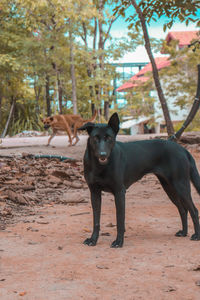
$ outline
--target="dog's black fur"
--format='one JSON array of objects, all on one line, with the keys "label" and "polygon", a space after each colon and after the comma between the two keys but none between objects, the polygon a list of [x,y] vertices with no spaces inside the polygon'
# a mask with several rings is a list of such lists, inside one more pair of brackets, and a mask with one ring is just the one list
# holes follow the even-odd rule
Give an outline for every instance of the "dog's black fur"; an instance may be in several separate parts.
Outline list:
[{"label": "dog's black fur", "polygon": [[200,177],[194,159],[188,151],[175,142],[157,139],[151,140],[146,140],[124,143],[120,142],[116,142],[116,136],[119,130],[119,121],[118,114],[114,113],[107,124],[98,124],[88,123],[82,126],[79,130],[87,130],[89,136],[84,157],[84,175],[91,193],[91,200],[93,211],[93,232],[90,238],[86,239],[83,243],[92,246],[96,245],[99,236],[100,224],[101,198],[101,191],[111,192],[115,198],[117,225],[117,236],[111,247],[123,247],[125,227],[125,196],[126,190],[129,186],[143,177],[146,173],[152,173],[156,175],[165,191],[171,200],[177,206],[182,222],[182,230],[177,231],[176,236],[186,236],[188,231],[187,216],[188,210],[192,219],[195,233],[191,237],[192,240],[200,240],[200,232],[198,211],[193,202],[191,196],[190,179],[200,195]]}]

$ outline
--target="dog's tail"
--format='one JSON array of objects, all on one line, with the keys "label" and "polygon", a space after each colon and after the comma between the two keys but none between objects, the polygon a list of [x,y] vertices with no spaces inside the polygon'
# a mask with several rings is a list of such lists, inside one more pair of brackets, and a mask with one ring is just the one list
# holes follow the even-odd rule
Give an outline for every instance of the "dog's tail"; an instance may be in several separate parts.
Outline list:
[{"label": "dog's tail", "polygon": [[94,114],[90,119],[84,120],[84,123],[92,122],[96,119],[97,113],[97,109],[96,111],[95,109]]},{"label": "dog's tail", "polygon": [[196,165],[195,161],[191,154],[187,151],[187,155],[190,163],[190,177],[193,184],[198,193],[199,195],[200,193],[200,176],[197,168]]}]

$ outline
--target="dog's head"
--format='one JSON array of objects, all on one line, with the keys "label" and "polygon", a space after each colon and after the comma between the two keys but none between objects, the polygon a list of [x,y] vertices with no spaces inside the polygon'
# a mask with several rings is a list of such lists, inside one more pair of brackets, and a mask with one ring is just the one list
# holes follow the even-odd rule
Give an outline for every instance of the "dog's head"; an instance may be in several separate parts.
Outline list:
[{"label": "dog's head", "polygon": [[54,117],[46,117],[48,118],[44,118],[42,121],[44,125],[44,129],[47,129],[45,130],[49,129],[54,119],[52,118]]},{"label": "dog's head", "polygon": [[105,165],[108,163],[110,155],[115,144],[116,138],[116,136],[119,130],[119,118],[117,113],[114,113],[110,118],[108,124],[95,124],[90,122],[86,124],[79,128],[79,130],[87,130],[87,131],[89,135],[89,144],[94,154],[98,161],[101,165]]}]

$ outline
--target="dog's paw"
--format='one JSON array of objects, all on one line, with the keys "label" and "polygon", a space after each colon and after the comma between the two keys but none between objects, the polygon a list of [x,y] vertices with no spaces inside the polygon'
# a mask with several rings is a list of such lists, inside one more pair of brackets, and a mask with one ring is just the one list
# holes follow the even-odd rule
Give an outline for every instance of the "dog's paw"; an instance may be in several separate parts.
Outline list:
[{"label": "dog's paw", "polygon": [[196,241],[200,240],[200,234],[193,234],[190,239]]},{"label": "dog's paw", "polygon": [[112,242],[111,247],[112,248],[119,248],[123,247],[123,240],[116,240]]},{"label": "dog's paw", "polygon": [[97,242],[98,241],[96,241],[91,238],[88,238],[82,243],[89,246],[95,246]]},{"label": "dog's paw", "polygon": [[180,231],[176,232],[175,236],[179,237],[183,237],[187,236],[187,233],[182,230],[178,230]]}]

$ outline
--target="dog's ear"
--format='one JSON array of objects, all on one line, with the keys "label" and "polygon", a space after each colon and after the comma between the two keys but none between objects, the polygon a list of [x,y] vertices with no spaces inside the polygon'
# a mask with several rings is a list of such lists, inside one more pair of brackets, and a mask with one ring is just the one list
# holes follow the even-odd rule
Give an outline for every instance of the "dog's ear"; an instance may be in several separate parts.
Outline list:
[{"label": "dog's ear", "polygon": [[116,134],[118,133],[119,129],[119,125],[120,123],[119,118],[117,113],[114,113],[110,118],[108,124],[108,126],[110,126]]},{"label": "dog's ear", "polygon": [[55,119],[52,117],[50,117],[50,121],[53,121]]},{"label": "dog's ear", "polygon": [[88,134],[90,134],[93,129],[95,125],[94,123],[90,122],[87,123],[77,129],[80,130],[87,130]]}]

